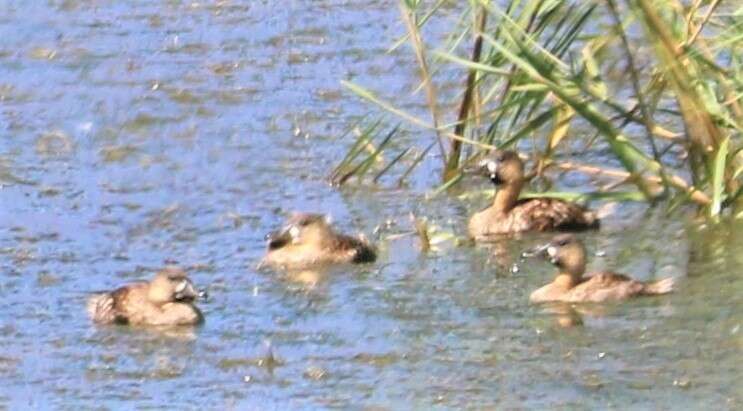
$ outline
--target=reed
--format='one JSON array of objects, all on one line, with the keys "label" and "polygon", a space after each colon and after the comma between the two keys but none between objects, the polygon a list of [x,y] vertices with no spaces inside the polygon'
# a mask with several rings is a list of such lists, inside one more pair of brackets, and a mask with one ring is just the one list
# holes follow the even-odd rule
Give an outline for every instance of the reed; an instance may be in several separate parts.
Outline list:
[{"label": "reed", "polygon": [[[591,197],[649,201],[665,200],[666,205],[691,204],[713,219],[725,214],[743,217],[743,71],[743,6],[723,4],[720,0],[685,2],[674,0],[602,0],[582,1],[518,0],[505,1],[473,0],[451,4],[440,0],[426,7],[425,2],[406,0],[399,5],[406,33],[394,46],[409,43],[415,55],[431,120],[420,118],[381,98],[368,86],[344,83],[352,92],[412,126],[428,130],[435,138],[423,148],[396,146],[388,142],[402,129],[397,128],[352,169],[347,167],[369,141],[369,133],[360,133],[340,167],[361,179],[372,161],[392,145],[399,152],[375,174],[374,181],[403,162],[409,165],[397,171],[404,180],[426,156],[409,157],[411,153],[425,153],[437,146],[440,152],[442,181],[447,188],[456,183],[464,165],[493,147],[517,147],[534,159],[531,175],[544,177],[554,170],[572,169],[615,179],[610,183],[596,187]],[[453,105],[441,103],[433,72],[449,72],[453,68],[461,68],[461,81],[462,93],[455,112],[448,113],[440,108]],[[440,45],[424,40],[421,27],[457,12],[460,19]],[[573,157],[590,160],[595,149],[611,153],[617,165],[612,169],[603,164],[580,164]]]}]

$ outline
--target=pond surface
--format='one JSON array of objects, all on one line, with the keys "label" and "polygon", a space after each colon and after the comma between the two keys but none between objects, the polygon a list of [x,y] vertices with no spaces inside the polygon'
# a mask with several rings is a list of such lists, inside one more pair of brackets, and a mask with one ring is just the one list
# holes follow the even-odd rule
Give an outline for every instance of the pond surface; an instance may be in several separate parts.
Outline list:
[{"label": "pond surface", "polygon": [[[601,231],[583,236],[595,257],[590,267],[612,267],[642,279],[677,276],[680,290],[672,296],[562,312],[528,305],[529,292],[548,281],[553,269],[540,261],[520,261],[518,253],[548,237],[525,236],[500,247],[444,247],[424,256],[411,236],[387,238],[410,229],[409,212],[427,216],[433,224],[463,234],[467,216],[485,204],[444,195],[426,201],[426,189],[437,180],[424,166],[404,190],[352,184],[338,191],[323,180],[352,142],[337,136],[370,107],[342,90],[339,79],[353,79],[425,116],[422,96],[409,97],[418,82],[413,54],[404,48],[390,55],[383,52],[403,31],[395,1],[315,0],[229,2],[158,1],[0,1],[0,264],[0,408],[255,409],[428,409],[432,408],[539,409],[740,409],[743,405],[742,227],[699,227],[654,210],[622,205]],[[264,234],[276,227],[288,210],[328,211],[342,230],[369,234],[383,225],[378,263],[327,273],[311,285],[297,278],[254,270],[264,251]],[[207,319],[203,328],[167,332],[91,325],[83,309],[88,293],[150,276],[152,271],[171,261],[182,265],[211,298],[201,304]],[[574,175],[563,183],[576,190],[586,180]],[[474,180],[466,188],[485,188]]]}]

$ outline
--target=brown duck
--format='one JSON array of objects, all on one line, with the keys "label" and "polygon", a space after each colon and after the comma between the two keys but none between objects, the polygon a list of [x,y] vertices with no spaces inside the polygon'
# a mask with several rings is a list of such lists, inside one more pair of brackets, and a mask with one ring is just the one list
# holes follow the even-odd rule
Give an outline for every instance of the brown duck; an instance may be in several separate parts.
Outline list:
[{"label": "brown duck", "polygon": [[290,216],[281,229],[266,236],[268,244],[267,253],[258,267],[267,266],[293,270],[336,264],[373,262],[376,258],[376,250],[366,240],[338,233],[331,227],[326,217],[320,214],[304,213],[295,213]]},{"label": "brown duck", "polygon": [[549,243],[539,248],[538,253],[547,258],[559,268],[554,281],[533,292],[530,297],[531,302],[536,303],[556,301],[573,303],[592,302],[619,301],[639,296],[660,295],[672,292],[674,284],[673,278],[667,278],[654,282],[644,282],[638,281],[624,275],[610,272],[599,272],[588,276],[584,276],[586,265],[586,251],[581,241],[571,234],[563,234],[556,237]]},{"label": "brown duck", "polygon": [[524,165],[516,152],[497,150],[479,163],[475,171],[479,174],[485,174],[498,187],[492,206],[473,215],[468,226],[470,236],[477,240],[487,240],[489,236],[529,231],[548,231],[552,230],[571,231],[598,228],[599,220],[596,214],[579,205],[553,198],[542,198],[518,199],[524,183]]},{"label": "brown duck", "polygon": [[95,323],[106,324],[154,325],[159,326],[194,325],[203,322],[203,316],[199,309],[192,303],[198,295],[192,283],[187,277],[185,272],[179,268],[170,266],[165,268],[156,274],[152,281],[132,283],[107,293],[96,294],[88,300],[87,309],[90,316]]}]

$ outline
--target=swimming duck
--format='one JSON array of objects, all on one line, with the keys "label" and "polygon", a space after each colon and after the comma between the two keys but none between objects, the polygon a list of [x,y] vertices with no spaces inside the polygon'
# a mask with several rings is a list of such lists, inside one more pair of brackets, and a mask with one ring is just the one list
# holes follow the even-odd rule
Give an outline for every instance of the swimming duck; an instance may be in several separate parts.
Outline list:
[{"label": "swimming duck", "polygon": [[376,258],[376,250],[365,239],[348,236],[336,232],[331,226],[327,218],[321,214],[305,213],[294,213],[287,220],[282,228],[266,236],[268,244],[266,256],[262,260],[258,267],[269,266],[292,270],[346,263],[360,263],[373,262]]},{"label": "swimming duck", "polygon": [[111,292],[96,294],[89,298],[87,306],[87,311],[94,322],[101,324],[120,324],[170,326],[181,325],[194,325],[203,322],[203,315],[193,302],[199,295],[184,271],[178,267],[170,266],[158,272],[151,281],[128,284]]},{"label": "swimming duck", "polygon": [[531,302],[536,303],[556,301],[576,303],[583,302],[594,302],[617,301],[639,296],[656,295],[666,294],[672,292],[674,284],[673,278],[667,278],[654,282],[643,282],[632,279],[624,275],[610,272],[599,272],[588,276],[584,276],[586,265],[586,253],[585,248],[581,241],[572,234],[563,234],[555,237],[552,241],[538,249],[539,254],[547,258],[558,267],[558,272],[553,282],[542,287],[532,293],[530,297]]},{"label": "swimming duck", "polygon": [[475,171],[479,174],[485,174],[498,187],[492,206],[473,215],[468,226],[470,236],[477,240],[487,240],[489,236],[528,231],[548,231],[553,230],[568,231],[598,228],[599,220],[596,214],[579,205],[554,198],[534,198],[518,200],[524,181],[524,165],[516,152],[508,150],[497,150],[478,164]]}]

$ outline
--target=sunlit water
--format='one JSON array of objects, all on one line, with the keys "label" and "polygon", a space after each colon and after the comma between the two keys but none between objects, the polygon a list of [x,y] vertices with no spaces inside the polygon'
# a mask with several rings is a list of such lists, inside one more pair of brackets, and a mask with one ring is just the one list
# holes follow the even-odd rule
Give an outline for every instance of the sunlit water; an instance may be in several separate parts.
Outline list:
[{"label": "sunlit water", "polygon": [[[668,275],[679,278],[676,295],[560,313],[528,305],[528,293],[548,280],[553,269],[543,262],[519,260],[519,252],[548,237],[524,236],[495,253],[495,248],[443,245],[439,250],[422,256],[413,237],[382,241],[378,263],[326,274],[314,284],[253,269],[264,250],[263,235],[278,224],[288,209],[328,211],[343,230],[368,233],[389,220],[380,238],[410,230],[409,212],[425,215],[436,225],[462,234],[467,215],[485,204],[445,195],[424,202],[425,189],[437,180],[425,168],[413,177],[411,188],[396,190],[351,184],[340,191],[325,184],[324,178],[352,141],[335,138],[369,107],[341,89],[339,79],[349,79],[383,90],[384,97],[421,102],[424,96],[408,97],[418,82],[412,53],[404,48],[390,55],[383,52],[402,32],[395,1],[288,1],[212,2],[4,1],[0,3],[0,403],[8,408],[174,408],[185,409],[408,408],[583,409],[734,409],[743,406],[741,231],[735,227],[703,229],[636,207],[622,207],[602,231],[584,236],[591,252],[604,251],[607,256],[594,258],[591,267],[613,267],[642,279]],[[207,323],[196,330],[161,331],[92,326],[84,312],[86,294],[145,277],[167,262],[178,262],[211,297],[202,306]],[[586,180],[570,175],[565,184],[580,185]],[[407,109],[425,116],[425,108],[408,104]]]}]

